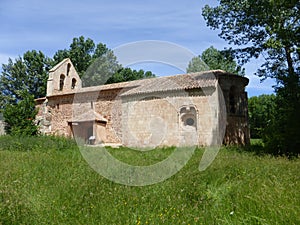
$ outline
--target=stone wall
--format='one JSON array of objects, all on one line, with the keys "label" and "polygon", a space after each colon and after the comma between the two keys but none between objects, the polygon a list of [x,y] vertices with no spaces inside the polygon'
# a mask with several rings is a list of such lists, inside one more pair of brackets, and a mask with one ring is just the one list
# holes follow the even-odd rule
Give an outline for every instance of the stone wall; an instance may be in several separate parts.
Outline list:
[{"label": "stone wall", "polygon": [[[116,97],[120,91],[116,89],[114,90],[93,92],[87,93],[78,93],[62,95],[59,95],[48,97],[46,101],[37,103],[39,110],[37,117],[38,123],[40,126],[40,131],[45,134],[62,135],[72,137],[73,135],[72,124],[74,120],[89,111],[94,111],[102,116],[107,122],[105,126],[106,133],[103,137],[105,136],[105,141],[109,143],[121,143],[116,132],[120,132],[120,128],[115,130],[116,124],[120,124],[116,116],[121,116],[119,112],[120,106],[120,101]],[[98,130],[103,132],[103,124],[99,127],[95,127],[94,133]],[[115,124],[113,124],[112,118],[113,116]],[[82,122],[84,122],[84,118],[81,118]],[[98,140],[99,142],[103,142],[104,140]]]},{"label": "stone wall", "polygon": [[[214,74],[213,78],[209,77],[205,78],[205,73],[196,73],[192,75],[183,75],[173,76],[165,80],[158,78],[94,87],[82,88],[80,79],[70,59],[66,59],[50,70],[47,89],[47,97],[35,101],[39,110],[36,120],[42,133],[67,136],[80,136],[86,143],[93,135],[96,144],[103,143],[115,143],[138,147],[193,145],[214,145],[222,143],[227,144],[248,144],[250,140],[248,122],[247,95],[245,89],[249,79],[221,71],[207,72],[210,75]],[[215,83],[220,84],[215,87]]]},{"label": "stone wall", "polygon": [[[41,131],[46,134],[51,134],[67,136],[74,136],[74,130],[72,126],[74,119],[79,117],[90,111],[94,111],[105,119],[105,124],[97,122],[94,117],[93,132],[96,137],[96,143],[116,143],[134,147],[169,146],[173,146],[193,144],[203,146],[222,143],[222,140],[226,144],[248,144],[250,140],[249,135],[247,104],[247,97],[243,85],[237,86],[239,91],[235,92],[237,101],[235,107],[243,110],[234,114],[230,112],[230,85],[227,90],[224,86],[205,93],[208,95],[200,94],[192,95],[188,92],[166,92],[155,95],[144,96],[140,95],[129,96],[122,97],[121,89],[114,89],[102,91],[86,92],[80,92],[72,94],[63,94],[49,97],[45,100],[40,102],[38,118],[40,122]],[[195,124],[187,126],[186,121],[191,118],[195,120]],[[81,129],[87,130],[89,125],[80,122]],[[195,115],[191,114],[194,107]],[[84,138],[87,139],[87,133]]]},{"label": "stone wall", "polygon": [[51,96],[65,92],[80,89],[82,85],[82,82],[70,59],[66,58],[68,59],[65,59],[49,71],[49,76],[47,82],[47,96]]},{"label": "stone wall", "polygon": [[220,87],[221,87],[225,102],[227,115],[227,122],[226,131],[223,143],[227,145],[245,145],[250,144],[250,136],[248,116],[248,101],[247,92],[245,92],[245,88],[249,81],[240,76],[226,76],[222,75],[219,79]]},{"label": "stone wall", "polygon": [[[123,102],[122,107],[122,127],[123,131],[122,142],[125,146],[140,147],[171,146],[189,146],[194,145],[203,146],[215,144],[221,134],[215,132],[219,129],[219,107],[215,107],[218,103],[218,92],[216,91],[211,95],[193,96],[189,96],[187,91],[185,95],[177,96],[171,93],[168,97],[158,98],[140,97],[139,100],[136,96]],[[226,124],[224,123],[224,132]]]},{"label": "stone wall", "polygon": [[4,114],[0,113],[0,136],[3,135],[5,135],[5,125],[3,115]]},{"label": "stone wall", "polygon": [[4,121],[1,121],[0,119],[0,136],[3,135],[5,135],[5,125]]}]

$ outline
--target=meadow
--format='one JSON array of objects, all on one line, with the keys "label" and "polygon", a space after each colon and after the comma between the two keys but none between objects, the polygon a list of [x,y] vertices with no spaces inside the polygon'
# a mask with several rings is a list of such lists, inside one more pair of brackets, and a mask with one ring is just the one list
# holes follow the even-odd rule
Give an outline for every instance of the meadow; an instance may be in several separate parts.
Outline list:
[{"label": "meadow", "polygon": [[[259,154],[255,151],[245,151],[252,148],[223,147],[211,165],[205,171],[199,172],[198,167],[204,150],[199,148],[183,169],[169,179],[157,184],[141,187],[132,187],[115,183],[104,178],[93,170],[83,158],[75,143],[71,140],[55,137],[26,137],[20,138],[5,136],[0,136],[0,224],[102,224],[106,225],[119,224],[236,224],[300,224],[300,159],[290,159]],[[129,163],[144,165],[157,162],[171,154],[172,148],[157,149],[149,152],[138,152],[123,148],[109,149],[110,153],[116,157]]]}]

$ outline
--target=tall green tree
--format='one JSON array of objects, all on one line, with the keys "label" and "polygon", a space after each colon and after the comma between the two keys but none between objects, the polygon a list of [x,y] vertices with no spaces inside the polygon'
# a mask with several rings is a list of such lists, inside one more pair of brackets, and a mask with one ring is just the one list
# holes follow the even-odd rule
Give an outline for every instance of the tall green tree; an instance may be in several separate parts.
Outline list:
[{"label": "tall green tree", "polygon": [[277,82],[277,86],[275,89],[277,95],[276,102],[277,114],[276,118],[273,122],[273,127],[268,135],[267,145],[272,149],[275,154],[296,155],[300,153],[300,121],[299,117],[300,93],[299,83],[300,71],[299,67],[300,57],[300,2],[297,0],[255,0],[235,1],[221,0],[219,5],[215,7],[205,6],[202,13],[208,25],[213,29],[221,29],[219,36],[224,39],[230,44],[235,45],[231,52],[238,58],[240,63],[247,63],[252,57],[256,58],[260,57],[265,60],[256,74],[263,78],[273,77]]},{"label": "tall green tree", "polygon": [[205,71],[210,70],[210,67],[202,60],[201,56],[195,56],[197,57],[193,57],[189,63],[186,71],[187,73],[191,73]]},{"label": "tall green tree", "polygon": [[[106,84],[108,79],[118,72],[122,67],[117,61],[117,59],[112,50],[108,49],[104,53],[91,61],[87,69],[83,74],[81,78],[84,87],[94,86]],[[123,81],[125,81],[124,78]]]},{"label": "tall green tree", "polygon": [[240,75],[245,75],[245,72],[243,68],[237,64],[232,53],[228,51],[220,51],[215,48],[211,46],[203,52],[200,56],[196,57],[193,58],[189,64],[187,70],[187,72],[196,72],[208,70],[215,70],[220,69],[225,71],[228,72]]},{"label": "tall green tree", "polygon": [[69,49],[58,50],[54,55],[53,58],[54,59],[56,64],[62,61],[62,60],[66,58],[70,58],[80,76],[81,75],[83,74],[90,64],[95,50],[95,45],[94,41],[88,38],[86,39],[82,36],[78,37],[80,38],[73,38],[73,42],[70,44]]},{"label": "tall green tree", "polygon": [[146,78],[151,75],[149,73],[154,76],[151,72],[143,72],[142,76],[140,70],[139,72],[132,70],[123,68],[121,64],[118,63],[117,58],[114,54],[112,50],[107,48],[105,44],[100,43],[96,45],[93,40],[89,38],[85,39],[82,35],[81,37],[75,38],[74,37],[69,49],[60,50],[55,53],[54,58],[55,63],[59,63],[61,61],[65,58],[70,58],[81,78],[84,87],[94,86],[101,85],[114,82],[120,82],[138,79]]},{"label": "tall green tree", "polygon": [[[118,64],[116,57],[113,54],[112,50],[108,49],[105,44],[100,43],[96,45],[93,40],[89,38],[85,39],[85,37],[81,36],[79,38],[75,37],[69,47],[70,49],[58,50],[53,57],[56,64],[66,58],[70,58],[75,67],[78,74],[82,77],[91,65],[98,59],[99,63],[97,61],[95,66],[99,66],[101,67],[100,62],[105,64],[108,66],[104,66],[108,73],[110,70],[115,69],[114,73],[122,66]],[[99,68],[98,72],[103,70],[104,68]],[[111,68],[108,67],[111,66]],[[92,69],[95,70],[95,68]]]},{"label": "tall green tree", "polygon": [[37,114],[37,110],[35,107],[34,96],[30,94],[27,90],[21,90],[23,91],[19,91],[19,95],[21,98],[17,103],[11,104],[6,105],[3,114],[6,125],[5,129],[7,133],[7,134],[19,136],[28,136],[37,135],[38,133],[38,128],[34,122],[35,118]]},{"label": "tall green tree", "polygon": [[0,109],[3,109],[6,104],[17,103],[23,97],[20,94],[22,90],[28,90],[28,92],[36,98],[45,96],[46,92],[46,87],[48,76],[48,72],[52,65],[52,60],[44,55],[41,51],[28,51],[24,53],[23,57],[19,57],[14,61],[11,59],[8,60],[8,64],[2,64],[2,74],[0,77]]},{"label": "tall green tree", "polygon": [[251,138],[262,138],[265,129],[270,126],[270,125],[275,118],[276,110],[276,102],[275,104],[276,97],[274,94],[270,95],[266,95],[265,94],[258,96],[254,96],[250,98],[249,97],[248,103],[249,121]]}]

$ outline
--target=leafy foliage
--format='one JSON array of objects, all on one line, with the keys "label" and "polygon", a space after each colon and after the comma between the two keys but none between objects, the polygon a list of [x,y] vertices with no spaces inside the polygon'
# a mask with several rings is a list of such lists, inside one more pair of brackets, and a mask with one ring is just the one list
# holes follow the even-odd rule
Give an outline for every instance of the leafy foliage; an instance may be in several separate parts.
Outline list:
[{"label": "leafy foliage", "polygon": [[83,84],[84,87],[101,85],[106,84],[107,80],[115,74],[123,67],[119,64],[117,62],[116,56],[114,55],[112,50],[107,50],[104,54],[94,59],[85,72],[81,77]]},{"label": "leafy foliage", "polygon": [[[82,36],[75,38],[74,37],[69,49],[58,50],[53,57],[56,64],[60,62],[66,58],[70,58],[75,67],[78,74],[82,77],[91,64],[99,57],[103,57],[103,59],[108,58],[110,63],[112,63],[111,66],[117,63],[116,57],[113,55],[112,51],[107,48],[105,44],[100,43],[96,45],[92,39],[88,38],[86,39]],[[100,66],[98,62],[96,66]],[[104,56],[107,54],[108,56]]]},{"label": "leafy foliage", "polygon": [[108,49],[104,44],[100,43],[96,46],[93,40],[89,39],[85,39],[82,35],[78,38],[74,38],[71,44],[69,49],[61,50],[57,51],[53,58],[57,64],[65,58],[70,58],[74,65],[82,80],[83,86],[85,87],[101,85],[109,83],[121,82],[128,81],[150,77],[155,76],[150,72],[145,72],[141,70],[137,72],[128,68],[123,68],[121,64],[118,63],[117,59],[112,50]]},{"label": "leafy foliage", "polygon": [[32,51],[27,51],[23,56],[18,58],[13,63],[13,60],[9,59],[7,64],[2,64],[2,74],[0,77],[0,109],[3,109],[6,104],[14,104],[18,102],[22,98],[21,94],[23,90],[28,90],[29,94],[33,95],[35,99],[46,95],[46,87],[48,76],[48,72],[52,64],[52,60],[44,55],[42,52]]},{"label": "leafy foliage", "polygon": [[265,60],[261,67],[257,72],[257,75],[263,78],[275,78],[277,83],[275,90],[277,95],[276,102],[277,113],[266,134],[265,142],[272,153],[279,154],[295,155],[300,154],[300,135],[299,117],[300,111],[300,79],[300,2],[295,0],[263,0],[255,1],[251,0],[239,1],[226,1],[221,1],[219,6],[213,7],[205,6],[202,13],[207,22],[207,25],[214,29],[221,29],[219,36],[237,47],[236,49],[229,49],[229,51],[238,58],[240,63],[246,63],[252,58],[260,58]]},{"label": "leafy foliage", "polygon": [[188,66],[187,71],[188,73],[192,72],[196,72],[208,70],[215,70],[220,69],[225,71],[228,72],[240,75],[245,75],[244,69],[241,68],[234,60],[234,56],[228,51],[220,51],[211,46],[202,53],[201,56],[195,57],[192,59]]},{"label": "leafy foliage", "polygon": [[240,47],[232,51],[239,56],[239,60],[244,63],[253,57],[259,57],[262,52],[267,60],[258,74],[261,76],[269,76],[277,78],[279,74],[277,70],[282,70],[287,66],[277,62],[287,61],[287,57],[294,57],[295,63],[297,58],[299,59],[299,40],[300,31],[299,16],[300,5],[299,1],[292,0],[271,0],[261,0],[257,1],[249,0],[236,2],[234,1],[220,1],[220,5],[216,7],[210,7],[206,5],[203,10],[203,15],[207,22],[207,25],[214,29],[221,29],[220,37],[226,40],[229,44],[233,44]]},{"label": "leafy foliage", "polygon": [[[300,156],[300,116],[300,108],[299,95],[297,96],[291,95],[291,91],[286,87],[282,87],[284,88],[277,89],[277,96],[275,100],[275,105],[276,109],[274,114],[274,118],[264,131],[263,135],[263,139],[267,148],[266,151],[277,155],[287,155],[291,157]],[[300,93],[300,90],[297,91]]]},{"label": "leafy foliage", "polygon": [[35,97],[26,90],[19,92],[19,96],[23,98],[17,102],[19,103],[14,104],[10,104],[5,107],[3,115],[4,116],[4,120],[6,124],[6,127],[5,127],[7,134],[19,136],[27,136],[36,135],[38,132],[38,128],[34,122],[36,114],[37,114],[37,110],[35,107],[34,98]]},{"label": "leafy foliage", "polygon": [[187,73],[191,73],[205,71],[210,70],[210,68],[201,58],[201,56],[199,56],[192,58],[192,59],[189,63],[187,69]]},{"label": "leafy foliage", "polygon": [[152,72],[148,71],[146,72],[142,70],[137,71],[129,68],[123,68],[119,70],[113,76],[108,79],[106,83],[108,84],[111,83],[116,83],[125,81],[129,81],[142,79],[155,77],[155,76]]},{"label": "leafy foliage", "polygon": [[261,96],[256,96],[249,98],[248,103],[249,118],[251,139],[252,138],[262,138],[263,132],[264,134],[264,129],[270,125],[271,121],[273,121],[275,118],[276,109],[276,105],[275,101],[276,97],[275,95],[259,95]]}]

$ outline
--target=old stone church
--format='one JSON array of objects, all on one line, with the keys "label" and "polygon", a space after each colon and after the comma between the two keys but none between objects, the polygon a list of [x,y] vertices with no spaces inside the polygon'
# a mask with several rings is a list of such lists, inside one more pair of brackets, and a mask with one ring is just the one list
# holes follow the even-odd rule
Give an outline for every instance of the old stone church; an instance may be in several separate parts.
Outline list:
[{"label": "old stone church", "polygon": [[213,145],[220,142],[224,144],[248,144],[250,139],[248,119],[246,86],[249,82],[247,78],[228,73],[220,70],[155,78],[89,87],[82,87],[82,82],[69,58],[65,59],[50,70],[47,85],[47,96],[36,100],[36,105],[40,109],[36,119],[42,133],[67,136],[79,139],[85,143],[110,145],[115,144],[144,147],[193,145],[204,146]]}]

